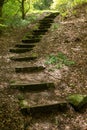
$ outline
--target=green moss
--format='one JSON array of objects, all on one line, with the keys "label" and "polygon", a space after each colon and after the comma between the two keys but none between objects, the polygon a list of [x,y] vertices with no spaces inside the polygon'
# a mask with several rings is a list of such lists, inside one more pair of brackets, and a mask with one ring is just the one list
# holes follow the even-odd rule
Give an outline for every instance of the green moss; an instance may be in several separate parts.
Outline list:
[{"label": "green moss", "polygon": [[24,100],[24,95],[20,94],[17,95],[18,100]]},{"label": "green moss", "polygon": [[26,100],[22,100],[21,99],[20,104],[21,109],[29,107],[29,105],[27,101]]},{"label": "green moss", "polygon": [[38,54],[34,53],[32,53],[32,57],[38,57]]},{"label": "green moss", "polygon": [[75,94],[68,96],[67,99],[69,103],[78,108],[80,108],[84,105],[87,104],[87,95]]}]

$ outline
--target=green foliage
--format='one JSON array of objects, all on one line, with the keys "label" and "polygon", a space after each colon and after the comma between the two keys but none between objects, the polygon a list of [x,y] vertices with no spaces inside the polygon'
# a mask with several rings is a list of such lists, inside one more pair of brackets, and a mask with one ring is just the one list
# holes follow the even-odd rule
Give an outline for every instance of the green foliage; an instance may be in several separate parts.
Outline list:
[{"label": "green foliage", "polygon": [[[3,8],[3,17],[5,20],[5,24],[9,26],[24,26],[28,24],[36,19],[36,17],[31,15],[29,15],[30,14],[30,11],[32,14],[32,11],[37,11],[38,8],[39,12],[41,12],[41,10],[54,9],[59,10],[57,11],[61,11],[60,12],[63,17],[66,17],[69,11],[72,10],[73,6],[76,6],[78,4],[82,4],[83,2],[87,2],[87,0],[25,0],[24,3],[24,15],[26,14],[28,16],[28,15],[30,16],[25,19],[26,20],[21,20],[22,8],[22,0],[9,0],[5,2]],[[57,29],[58,25],[53,25],[52,28],[52,30]]]},{"label": "green foliage", "polygon": [[30,14],[30,15],[26,17],[27,18],[23,20],[22,18],[21,20],[21,17],[17,15],[13,17],[9,17],[8,20],[6,17],[4,22],[7,26],[16,27],[25,26],[29,24],[30,23],[34,22],[37,18],[38,17],[34,14]]},{"label": "green foliage", "polygon": [[33,4],[34,8],[38,10],[42,10],[49,9],[51,4],[52,4],[53,0],[36,0]]},{"label": "green foliage", "polygon": [[16,0],[10,0],[4,4],[3,9],[3,16],[7,18],[14,16],[19,13],[18,12],[18,11],[20,7],[19,6],[19,2]]},{"label": "green foliage", "polygon": [[78,108],[80,108],[84,105],[87,104],[87,95],[75,94],[68,96],[67,99],[69,103]]},{"label": "green foliage", "polygon": [[53,2],[51,6],[51,9],[56,9],[62,13],[72,8],[74,7],[72,6],[75,6],[79,4],[83,4],[85,2],[86,4],[87,0],[53,0]]},{"label": "green foliage", "polygon": [[7,27],[5,24],[4,24],[0,24],[0,34],[3,32],[1,31]]},{"label": "green foliage", "polygon": [[18,100],[24,100],[24,95],[22,94],[18,94],[17,96]]},{"label": "green foliage", "polygon": [[7,26],[4,24],[0,24],[0,28],[3,28]]},{"label": "green foliage", "polygon": [[[74,7],[81,4],[86,3],[87,3],[87,0],[53,0],[53,2],[51,6],[51,9],[56,10],[58,10],[60,13],[63,19],[64,18],[68,16],[66,15],[71,15],[73,12],[73,7]],[[74,12],[75,14],[77,13],[75,12]]]},{"label": "green foliage", "polygon": [[48,64],[52,64],[56,66],[56,68],[60,69],[61,67],[62,69],[63,65],[70,66],[75,64],[75,62],[71,60],[68,59],[66,55],[61,52],[60,52],[56,55],[50,55],[45,63]]},{"label": "green foliage", "polygon": [[20,104],[19,102],[21,109],[29,107],[29,105],[27,101],[25,100],[20,100]]},{"label": "green foliage", "polygon": [[[32,6],[29,6],[29,1],[25,1],[25,13],[28,13],[24,20],[21,19],[21,2],[18,1],[20,0],[11,0],[7,1],[4,5],[3,10],[3,14],[4,24],[8,25],[6,26],[16,27],[21,26],[25,26],[32,22],[36,20],[37,17],[38,16],[30,11],[29,13],[30,8],[32,8]],[[31,3],[32,5],[32,2]]]},{"label": "green foliage", "polygon": [[51,31],[53,31],[59,28],[60,26],[61,25],[57,23],[53,23],[51,29]]}]

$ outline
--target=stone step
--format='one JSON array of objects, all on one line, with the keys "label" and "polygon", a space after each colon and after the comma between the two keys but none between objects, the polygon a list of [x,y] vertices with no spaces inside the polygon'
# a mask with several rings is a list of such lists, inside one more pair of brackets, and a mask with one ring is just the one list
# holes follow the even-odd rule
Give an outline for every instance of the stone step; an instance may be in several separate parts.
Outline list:
[{"label": "stone step", "polygon": [[29,57],[31,56],[27,56],[25,57],[12,57],[9,59],[16,61],[20,61],[20,62],[24,61],[28,62],[32,60],[34,60],[38,57],[37,56],[33,56]]},{"label": "stone step", "polygon": [[32,50],[32,48],[11,48],[9,51],[13,53],[24,53]]},{"label": "stone step", "polygon": [[10,87],[14,89],[17,89],[24,92],[29,92],[38,91],[42,91],[47,90],[51,88],[55,88],[55,87],[54,83],[35,83],[37,84],[33,83],[35,84],[10,84]]},{"label": "stone step", "polygon": [[31,114],[29,113],[34,114],[45,113],[43,114],[56,111],[59,112],[57,111],[62,112],[63,112],[67,110],[68,110],[68,105],[66,101],[59,101],[56,103],[42,105],[30,106],[28,102],[26,101],[28,100],[21,100],[20,103],[21,112],[26,115],[27,114]]},{"label": "stone step", "polygon": [[21,43],[23,44],[16,44],[15,47],[22,48],[31,48],[35,47],[36,44],[25,44]]},{"label": "stone step", "polygon": [[16,73],[22,73],[20,72],[24,73],[28,73],[31,72],[29,73],[37,72],[41,71],[45,69],[45,67],[41,66],[34,66],[32,67],[16,67],[15,69]]},{"label": "stone step", "polygon": [[33,38],[31,39],[26,38],[21,41],[24,43],[35,43],[40,41],[41,39],[40,38],[36,39]]}]

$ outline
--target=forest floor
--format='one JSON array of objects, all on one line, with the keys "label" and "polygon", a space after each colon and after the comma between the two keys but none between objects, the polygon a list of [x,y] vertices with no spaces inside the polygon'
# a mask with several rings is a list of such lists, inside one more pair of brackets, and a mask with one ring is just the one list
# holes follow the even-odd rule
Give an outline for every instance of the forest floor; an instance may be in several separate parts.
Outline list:
[{"label": "forest floor", "polygon": [[[20,109],[19,107],[16,93],[9,88],[9,84],[13,82],[21,82],[19,81],[26,82],[24,81],[31,82],[39,82],[37,81],[44,82],[49,81],[54,82],[56,87],[55,94],[57,96],[64,99],[65,98],[69,95],[75,93],[82,94],[86,94],[87,96],[87,4],[84,5],[77,8],[76,9],[76,13],[75,13],[71,15],[66,18],[61,18],[61,16],[57,16],[54,21],[54,27],[56,24],[56,28],[51,27],[47,33],[43,36],[41,40],[32,51],[33,54],[38,56],[37,60],[27,64],[30,65],[42,65],[46,67],[46,68],[43,73],[34,74],[31,75],[27,74],[16,74],[14,71],[14,67],[20,65],[20,63],[16,63],[11,61],[8,57],[17,55],[19,54],[11,54],[9,51],[10,48],[15,46],[15,44],[20,43],[24,35],[37,25],[35,23],[28,26],[29,27],[12,28],[4,30],[4,34],[0,36],[0,126],[1,126],[0,130],[24,130],[24,123],[27,119],[21,114]],[[33,118],[35,117],[27,117],[29,121],[29,126],[28,130],[87,130],[87,109],[81,112],[77,112],[72,108],[70,108],[67,112],[63,113],[57,113],[53,115],[41,117]],[[57,55],[59,51],[65,54],[71,60],[75,62],[75,64],[71,66],[63,66],[59,68],[59,69],[55,67],[55,64],[46,64],[47,58],[51,55]],[[30,55],[30,53],[24,53],[26,54],[21,54],[24,55]],[[28,65],[24,62],[23,63],[24,65]]]}]

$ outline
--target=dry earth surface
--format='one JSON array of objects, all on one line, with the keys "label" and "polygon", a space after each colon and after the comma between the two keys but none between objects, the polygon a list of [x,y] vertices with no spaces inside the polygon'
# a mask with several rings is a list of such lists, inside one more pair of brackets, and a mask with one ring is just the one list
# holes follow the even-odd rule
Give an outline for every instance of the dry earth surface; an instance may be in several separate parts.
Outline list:
[{"label": "dry earth surface", "polygon": [[[0,36],[0,126],[0,130],[23,130],[27,126],[27,130],[87,130],[87,109],[85,109],[79,112],[77,112],[71,107],[69,107],[69,110],[65,112],[60,113],[58,112],[51,113],[47,115],[43,115],[31,116],[25,117],[21,114],[17,99],[18,91],[14,91],[9,88],[9,84],[12,83],[25,82],[34,83],[50,81],[55,83],[56,88],[54,92],[53,93],[53,97],[50,97],[51,102],[56,96],[56,101],[60,98],[64,99],[69,95],[74,93],[85,94],[87,95],[87,4],[84,5],[77,8],[76,9],[76,14],[71,15],[64,19],[61,18],[61,16],[57,16],[54,21],[54,23],[58,25],[56,29],[50,28],[48,32],[44,35],[40,42],[34,47],[33,51],[28,53],[22,54],[20,54],[24,56],[33,54],[38,56],[38,58],[34,61],[28,63],[24,62],[21,65],[18,61],[17,63],[10,60],[10,56],[19,56],[19,54],[11,54],[9,51],[10,47],[14,47],[16,43],[21,43],[21,40],[25,34],[31,30],[34,26],[37,26],[34,24],[27,26],[29,27],[21,28],[12,28],[4,30],[4,34]],[[59,53],[57,52],[61,52],[65,54],[71,60],[75,61],[75,65],[71,66],[63,66],[62,68],[58,69],[53,65],[49,65],[45,63],[47,61],[47,57],[51,54],[55,55]],[[15,65],[16,66],[27,66],[30,65],[42,65],[46,67],[46,69],[42,72],[38,73],[29,74],[23,73],[25,74],[16,74],[14,70]],[[41,99],[39,93],[39,99],[38,96],[34,103],[34,98],[35,94],[31,94],[30,97],[31,101],[29,102],[32,104],[36,104],[45,102],[46,104],[46,95],[49,99],[49,94],[48,96],[46,92],[43,92]],[[25,94],[28,96],[30,95]]]}]

